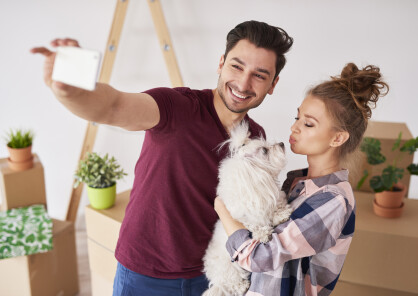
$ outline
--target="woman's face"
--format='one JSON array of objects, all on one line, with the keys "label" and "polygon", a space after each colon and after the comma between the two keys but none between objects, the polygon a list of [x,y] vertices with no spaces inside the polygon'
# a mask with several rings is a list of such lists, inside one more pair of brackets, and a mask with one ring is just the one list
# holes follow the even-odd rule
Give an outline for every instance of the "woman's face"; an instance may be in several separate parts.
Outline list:
[{"label": "woman's face", "polygon": [[308,95],[304,100],[298,109],[297,116],[294,123],[291,128],[291,133],[289,141],[293,153],[311,156],[320,155],[326,153],[332,149],[332,142],[336,135],[336,131],[333,127],[332,119],[326,109],[324,102],[312,95]]}]

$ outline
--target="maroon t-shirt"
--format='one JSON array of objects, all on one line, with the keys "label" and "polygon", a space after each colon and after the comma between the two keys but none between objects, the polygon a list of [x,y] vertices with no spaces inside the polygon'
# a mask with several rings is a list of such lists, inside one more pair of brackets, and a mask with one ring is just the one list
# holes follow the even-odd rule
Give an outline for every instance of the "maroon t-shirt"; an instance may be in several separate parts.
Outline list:
[{"label": "maroon t-shirt", "polygon": [[[117,260],[127,268],[141,274],[164,279],[197,277],[201,275],[203,267],[202,259],[210,239],[217,216],[213,206],[216,190],[219,163],[226,153],[226,146],[219,152],[219,144],[227,139],[228,135],[221,123],[214,107],[212,90],[192,90],[188,88],[157,88],[146,91],[157,101],[160,113],[160,122],[146,133],[141,153],[135,168],[135,178],[129,201],[121,228],[115,254]],[[264,130],[246,115],[246,119],[250,124],[250,130],[253,136],[265,136]]]}]

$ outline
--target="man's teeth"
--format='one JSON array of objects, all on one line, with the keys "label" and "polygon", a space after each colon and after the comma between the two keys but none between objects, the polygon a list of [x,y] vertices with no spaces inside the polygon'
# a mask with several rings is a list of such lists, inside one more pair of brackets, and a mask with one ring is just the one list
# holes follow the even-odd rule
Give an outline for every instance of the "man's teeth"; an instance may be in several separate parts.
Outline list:
[{"label": "man's teeth", "polygon": [[232,89],[231,88],[232,93],[236,96],[242,99],[245,99],[246,97],[247,96],[243,96],[237,93]]}]

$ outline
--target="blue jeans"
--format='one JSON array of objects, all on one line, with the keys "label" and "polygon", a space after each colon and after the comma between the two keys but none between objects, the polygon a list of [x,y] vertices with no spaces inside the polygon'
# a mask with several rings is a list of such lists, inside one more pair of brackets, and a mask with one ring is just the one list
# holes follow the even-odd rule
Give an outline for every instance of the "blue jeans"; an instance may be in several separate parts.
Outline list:
[{"label": "blue jeans", "polygon": [[132,271],[122,265],[123,264],[118,263],[113,286],[113,296],[193,296],[201,296],[204,291],[208,288],[208,281],[204,275],[190,279],[184,279],[180,278],[176,279],[162,279],[145,276]]}]

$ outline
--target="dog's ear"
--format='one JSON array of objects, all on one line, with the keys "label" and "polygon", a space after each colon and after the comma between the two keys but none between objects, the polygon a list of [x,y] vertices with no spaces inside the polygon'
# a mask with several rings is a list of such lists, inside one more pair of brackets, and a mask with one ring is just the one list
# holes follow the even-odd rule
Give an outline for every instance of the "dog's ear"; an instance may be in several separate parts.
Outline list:
[{"label": "dog's ear", "polygon": [[244,120],[240,123],[240,124],[234,127],[231,131],[231,137],[229,147],[230,147],[230,151],[233,152],[245,144],[250,135],[248,123]]}]

